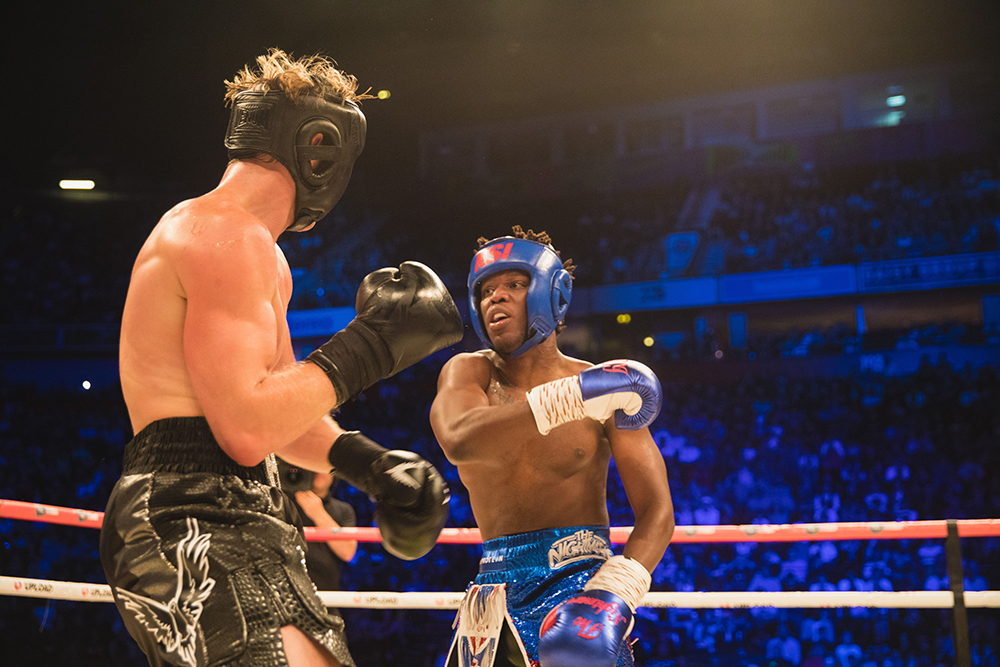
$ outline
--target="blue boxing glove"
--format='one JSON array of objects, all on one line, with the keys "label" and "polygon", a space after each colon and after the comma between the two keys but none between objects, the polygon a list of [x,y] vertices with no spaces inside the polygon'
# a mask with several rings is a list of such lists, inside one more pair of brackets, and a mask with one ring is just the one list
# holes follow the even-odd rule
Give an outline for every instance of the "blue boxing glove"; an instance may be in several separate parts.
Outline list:
[{"label": "blue boxing glove", "polygon": [[627,430],[639,430],[649,425],[658,416],[662,401],[662,390],[658,378],[646,365],[631,360],[616,360],[593,366],[576,375],[539,385],[527,391],[527,399],[540,433],[546,434],[557,426],[577,419],[592,418],[602,422],[614,415],[616,428]]},{"label": "blue boxing glove", "polygon": [[635,609],[649,588],[650,575],[640,563],[622,556],[614,556],[603,565],[583,590],[552,609],[541,624],[539,644],[539,660],[541,667],[614,667],[632,626]]}]

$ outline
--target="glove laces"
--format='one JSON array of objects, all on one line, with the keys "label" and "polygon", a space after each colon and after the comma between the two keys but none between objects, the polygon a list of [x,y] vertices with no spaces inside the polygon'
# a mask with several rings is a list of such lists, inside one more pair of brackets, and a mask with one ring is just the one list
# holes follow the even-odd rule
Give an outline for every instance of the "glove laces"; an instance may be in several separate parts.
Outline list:
[{"label": "glove laces", "polygon": [[532,410],[539,431],[543,436],[557,426],[575,420],[584,419],[587,415],[584,408],[579,379],[577,376],[570,376],[536,386],[527,392],[527,400]]}]

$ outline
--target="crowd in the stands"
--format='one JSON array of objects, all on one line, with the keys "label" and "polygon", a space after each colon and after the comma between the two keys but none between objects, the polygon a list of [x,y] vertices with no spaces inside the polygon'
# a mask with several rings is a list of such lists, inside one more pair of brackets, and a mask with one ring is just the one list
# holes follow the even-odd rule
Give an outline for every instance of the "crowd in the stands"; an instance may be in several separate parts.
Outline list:
[{"label": "crowd in the stands", "polygon": [[[511,224],[550,232],[563,255],[577,261],[577,286],[872,261],[999,250],[1000,166],[994,154],[908,164],[722,176],[711,182],[684,181],[562,201],[512,202],[400,211],[386,201],[375,207],[348,196],[315,230],[278,239],[296,280],[291,309],[353,305],[358,283],[374,269],[412,259],[425,262],[440,274],[458,301],[466,298],[465,280],[477,237],[508,234]],[[651,430],[667,464],[678,525],[994,518],[1000,505],[1000,379],[997,366],[951,368],[938,362],[901,377],[859,372],[849,377],[750,375],[729,384],[715,381],[708,366],[700,382],[675,382],[664,371],[665,407]],[[637,663],[651,667],[754,665],[758,667],[933,667],[952,664],[951,610],[869,609],[640,609],[633,633]],[[16,196],[0,229],[1,327],[114,323],[119,321],[133,261],[149,231],[173,200],[67,201]],[[0,387],[0,498],[101,511],[121,470],[123,446],[132,435],[120,390],[49,389],[6,382]],[[674,544],[653,574],[653,591],[949,590],[942,540],[872,540],[720,545]],[[0,635],[8,638],[0,662],[16,664],[145,665],[112,605],[0,596]],[[453,348],[371,388],[336,414],[344,426],[361,430],[386,447],[416,450],[443,471],[452,489],[450,527],[474,526],[466,491],[429,431],[428,412],[439,369]],[[438,667],[448,646],[453,616],[450,612],[344,609],[349,642],[358,664]],[[0,575],[102,583],[95,530],[0,519]],[[419,561],[400,562],[377,545],[362,545],[344,572],[343,585],[352,590],[462,590],[478,570],[478,546],[441,545]],[[797,356],[802,348],[842,353],[857,340],[851,329],[782,333],[772,340],[750,341],[763,356]],[[1000,589],[1000,538],[963,540],[965,589]],[[999,667],[1000,613],[995,609],[968,610],[974,666]],[[888,347],[939,339],[958,346],[977,334],[942,322],[937,328],[896,331]],[[614,470],[608,490],[612,526],[634,521]],[[372,505],[367,497],[341,482],[335,495],[353,505],[360,526],[372,525]],[[667,251],[669,234],[697,231],[698,245],[680,258]],[[701,359],[714,352],[681,345],[680,358]]]},{"label": "crowd in the stands", "polygon": [[[668,467],[678,525],[990,518],[1000,506],[1000,421],[995,408],[1000,400],[1000,377],[995,367],[953,369],[943,364],[927,364],[908,377],[860,374],[847,378],[792,379],[784,376],[750,376],[733,385],[664,383],[666,407],[651,429]],[[738,609],[694,610],[642,608],[634,632],[640,665],[808,665],[918,667],[948,664],[952,653],[950,611],[895,609]],[[943,540],[858,540],[791,543],[675,544],[653,574],[653,591],[949,590]],[[0,498],[100,510],[119,474],[123,444],[131,434],[119,391],[96,392],[5,386],[0,465]],[[71,649],[77,664],[143,664],[112,605],[0,597],[0,624],[5,636],[21,638],[8,647],[19,665],[58,660]],[[474,526],[467,495],[453,467],[445,460],[429,429],[427,414],[438,370],[449,350],[377,386],[342,408],[336,418],[387,446],[414,449],[442,469],[452,488],[450,527]],[[344,609],[352,651],[360,664],[438,665],[449,645],[451,612]],[[0,524],[2,574],[71,581],[102,582],[95,530],[3,520]],[[363,544],[342,577],[346,590],[462,590],[477,570],[478,546],[441,545],[417,562],[400,562],[377,545]],[[1000,538],[963,540],[964,584],[968,591],[1000,587]],[[976,665],[998,665],[993,640],[1000,630],[997,610],[971,609],[968,616]],[[633,519],[616,473],[608,480],[611,525],[630,525]],[[372,525],[372,505],[367,497],[341,482],[335,494],[355,507],[359,525]]]},{"label": "crowd in the stands", "polygon": [[[454,294],[464,295],[468,264],[479,236],[493,237],[509,233],[511,225],[548,231],[565,257],[575,260],[577,287],[670,278],[997,251],[1000,222],[1000,162],[994,152],[985,155],[911,163],[729,174],[698,184],[682,178],[662,185],[562,199],[437,206],[433,203],[399,210],[388,197],[375,206],[349,191],[338,207],[309,233],[288,233],[278,240],[296,279],[291,310],[353,305],[356,288],[369,271],[408,260],[424,261],[438,272]],[[10,211],[0,234],[0,268],[5,300],[4,325],[118,322],[132,263],[148,231],[174,201],[159,199],[97,202],[56,201],[25,197]],[[679,245],[670,240],[672,234],[696,232]]]}]

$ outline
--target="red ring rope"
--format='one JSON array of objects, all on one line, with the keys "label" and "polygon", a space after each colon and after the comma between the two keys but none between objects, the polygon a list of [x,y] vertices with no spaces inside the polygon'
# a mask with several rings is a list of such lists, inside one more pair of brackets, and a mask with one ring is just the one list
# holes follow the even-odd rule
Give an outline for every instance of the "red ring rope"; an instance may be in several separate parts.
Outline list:
[{"label": "red ring rope", "polygon": [[[858,522],[764,525],[677,526],[670,543],[781,542],[872,539],[944,539],[947,535],[947,521],[941,520],[895,522]],[[103,520],[103,512],[0,499],[0,518],[99,528]],[[363,542],[379,542],[381,538],[377,527],[367,527],[332,529],[306,527],[305,534],[307,541],[352,540]],[[979,537],[1000,536],[1000,519],[957,520],[959,537]],[[444,528],[438,539],[439,544],[480,544],[482,540],[479,528]],[[620,545],[628,540],[632,527],[611,527],[611,542]]]}]

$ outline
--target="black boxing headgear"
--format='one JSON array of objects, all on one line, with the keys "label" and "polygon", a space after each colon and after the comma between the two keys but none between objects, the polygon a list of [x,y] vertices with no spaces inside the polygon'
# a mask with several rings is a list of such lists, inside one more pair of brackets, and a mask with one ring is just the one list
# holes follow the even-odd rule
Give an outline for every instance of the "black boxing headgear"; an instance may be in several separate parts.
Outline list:
[{"label": "black boxing headgear", "polygon": [[[225,141],[230,159],[246,159],[262,153],[274,157],[288,170],[296,186],[294,219],[289,231],[301,231],[326,215],[340,199],[348,184],[355,161],[365,147],[366,119],[356,103],[335,98],[305,95],[292,102],[282,91],[244,91],[235,96]],[[311,140],[317,134],[323,134],[322,144],[312,145]],[[317,160],[316,169],[311,165]]]}]

